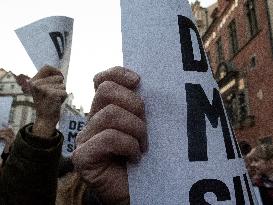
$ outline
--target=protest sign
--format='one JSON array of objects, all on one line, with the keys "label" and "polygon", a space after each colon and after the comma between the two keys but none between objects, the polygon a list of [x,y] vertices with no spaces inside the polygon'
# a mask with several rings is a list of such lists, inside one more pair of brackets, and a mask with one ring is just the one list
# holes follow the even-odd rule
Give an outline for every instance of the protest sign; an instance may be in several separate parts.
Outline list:
[{"label": "protest sign", "polygon": [[128,164],[128,175],[131,205],[137,205],[141,204],[150,205],[158,204],[163,205],[178,205],[233,204],[256,204],[252,186],[241,154],[222,102],[218,87],[212,75],[210,67],[206,57],[200,36],[194,23],[190,5],[187,0],[121,0],[121,11],[124,66],[132,69],[140,75],[141,81],[138,91],[144,99],[147,123],[149,143],[149,149],[138,164]]},{"label": "protest sign", "polygon": [[59,129],[62,133],[64,136],[64,140],[62,149],[62,153],[64,157],[68,157],[71,156],[72,153],[76,147],[76,143],[75,142],[77,134],[80,132],[85,125],[86,121],[85,117],[72,115],[66,114],[64,114],[61,118],[59,124]]},{"label": "protest sign", "polygon": [[5,141],[1,139],[0,140],[0,156],[3,152],[5,147]]},{"label": "protest sign", "polygon": [[61,69],[66,81],[68,70],[72,43],[73,25],[73,19],[68,17],[62,16],[52,16],[50,17],[44,18],[28,25],[18,29],[15,31],[17,35],[31,59],[38,70],[42,68],[45,65],[49,65]]},{"label": "protest sign", "polygon": [[[13,98],[9,96],[4,96],[6,97],[0,97],[0,129],[8,126],[10,113],[13,100]],[[4,150],[5,144],[4,140],[0,140],[0,156]]]}]

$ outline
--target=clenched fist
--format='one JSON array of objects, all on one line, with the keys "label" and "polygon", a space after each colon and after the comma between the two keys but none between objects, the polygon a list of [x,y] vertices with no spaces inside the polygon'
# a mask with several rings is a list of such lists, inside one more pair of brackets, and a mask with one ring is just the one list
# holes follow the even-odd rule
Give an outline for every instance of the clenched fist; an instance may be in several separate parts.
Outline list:
[{"label": "clenched fist", "polygon": [[49,66],[44,66],[30,81],[30,88],[32,96],[33,96],[34,104],[36,111],[36,118],[35,122],[33,126],[33,134],[42,137],[48,138],[54,133],[57,122],[59,121],[61,106],[66,98],[67,94],[65,89],[64,80],[63,76],[60,71],[56,69]]},{"label": "clenched fist", "polygon": [[126,165],[127,161],[135,162],[139,161],[141,156],[147,149],[147,135],[144,110],[144,103],[134,90],[138,86],[140,79],[137,74],[127,69],[120,67],[115,67],[104,72],[99,73],[94,77],[94,81],[96,92],[89,115],[89,119],[85,128],[77,135],[77,148],[73,153],[72,159],[76,170],[80,173],[83,178],[96,193],[100,198],[104,204],[112,205],[121,204],[130,204],[127,171]]}]

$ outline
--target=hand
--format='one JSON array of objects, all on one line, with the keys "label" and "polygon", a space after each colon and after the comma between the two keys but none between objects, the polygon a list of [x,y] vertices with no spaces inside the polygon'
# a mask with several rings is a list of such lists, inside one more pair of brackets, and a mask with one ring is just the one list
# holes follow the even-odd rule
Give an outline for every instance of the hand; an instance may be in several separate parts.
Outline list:
[{"label": "hand", "polygon": [[5,143],[4,153],[8,153],[10,149],[10,148],[13,143],[15,139],[15,135],[12,129],[10,128],[3,128],[1,129],[0,130],[0,139],[2,139],[6,142]]},{"label": "hand", "polygon": [[127,171],[126,165],[127,161],[135,162],[140,160],[141,154],[147,150],[147,135],[144,110],[144,103],[134,90],[138,85],[140,80],[139,76],[135,73],[127,69],[120,67],[116,67],[100,73],[94,77],[94,81],[96,92],[89,115],[89,119],[85,128],[77,135],[77,147],[73,154],[72,158],[75,168],[100,198],[104,204],[114,205],[119,204],[130,204]]},{"label": "hand", "polygon": [[30,87],[34,102],[34,105],[36,109],[36,118],[35,122],[33,126],[33,134],[42,137],[48,138],[54,133],[57,122],[58,123],[60,115],[61,106],[66,98],[67,95],[63,81],[64,79],[60,71],[56,69],[49,66],[44,66],[30,81]]}]

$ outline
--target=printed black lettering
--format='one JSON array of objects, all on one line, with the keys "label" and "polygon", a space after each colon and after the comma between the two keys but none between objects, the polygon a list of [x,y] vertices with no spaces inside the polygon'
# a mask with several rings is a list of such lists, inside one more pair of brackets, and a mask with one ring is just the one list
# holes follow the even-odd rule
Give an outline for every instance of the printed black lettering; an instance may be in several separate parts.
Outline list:
[{"label": "printed black lettering", "polygon": [[[68,135],[68,140],[69,142],[73,142],[74,144],[77,134],[79,133],[75,132],[76,133],[69,132]],[[73,139],[73,140],[72,141],[72,139]]]},{"label": "printed black lettering", "polygon": [[78,125],[77,130],[80,131],[81,131],[85,124],[84,122],[78,122]]},{"label": "printed black lettering", "polygon": [[77,127],[77,125],[76,121],[70,121],[69,126],[70,131],[71,130],[75,130]]},{"label": "printed black lettering", "polygon": [[189,197],[190,205],[210,205],[204,198],[205,193],[211,192],[215,194],[217,198],[217,201],[224,201],[231,200],[231,198],[229,190],[225,183],[222,182],[222,181],[215,179],[204,179],[195,183],[191,188],[189,193]]},{"label": "printed black lettering", "polygon": [[254,205],[254,203],[252,195],[249,184],[247,177],[247,175],[245,174],[243,175],[247,190],[248,194],[249,200],[250,205]]},{"label": "printed black lettering", "polygon": [[67,147],[67,152],[73,152],[74,150],[74,145],[72,144],[68,144]]},{"label": "printed black lettering", "polygon": [[67,37],[69,36],[69,32],[65,31],[64,34],[65,45],[67,45]]},{"label": "printed black lettering", "polygon": [[242,156],[238,143],[233,129],[231,124],[230,123],[230,119],[229,121],[228,119],[229,123],[230,126],[233,139],[233,141],[234,141],[238,156],[238,158],[242,158]]},{"label": "printed black lettering", "polygon": [[235,191],[236,205],[245,205],[244,195],[242,187],[242,185],[241,181],[240,176],[237,176],[233,178],[234,187]]},{"label": "printed black lettering", "polygon": [[189,161],[208,161],[207,148],[206,122],[205,115],[208,118],[213,128],[218,128],[218,118],[220,118],[225,146],[228,159],[235,159],[235,155],[230,134],[223,106],[220,95],[217,89],[214,88],[212,106],[210,103],[202,87],[198,84],[194,84],[186,83],[185,86],[186,91],[187,111],[187,124],[188,146],[188,153]]},{"label": "printed black lettering", "polygon": [[[203,72],[207,72],[208,68],[208,64],[206,58],[204,50],[200,36],[198,30],[193,22],[188,18],[184,16],[178,15],[178,21],[180,37],[181,48],[182,58],[183,67],[184,71],[192,71]],[[190,29],[192,29],[195,33],[197,37],[200,52],[201,56],[201,60],[199,61],[194,59],[194,56],[192,44]]]},{"label": "printed black lettering", "polygon": [[62,59],[64,54],[67,36],[70,34],[68,32],[64,32],[65,34],[65,38],[61,32],[50,32],[49,34],[53,42],[55,47],[58,54],[59,59]]}]

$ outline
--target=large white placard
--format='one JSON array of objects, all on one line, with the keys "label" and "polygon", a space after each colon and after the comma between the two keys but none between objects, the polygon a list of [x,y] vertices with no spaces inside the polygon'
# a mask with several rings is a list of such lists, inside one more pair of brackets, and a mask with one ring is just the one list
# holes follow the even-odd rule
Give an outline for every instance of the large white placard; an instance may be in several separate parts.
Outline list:
[{"label": "large white placard", "polygon": [[144,97],[149,140],[149,150],[138,164],[128,164],[128,174],[131,205],[206,205],[211,204],[215,205],[256,204],[256,201],[243,159],[226,115],[217,85],[214,79],[202,45],[200,36],[194,23],[190,5],[187,0],[121,0],[123,51],[124,66],[135,70],[141,77],[139,92]]},{"label": "large white placard", "polygon": [[42,68],[45,65],[49,65],[61,69],[66,80],[69,65],[71,49],[72,44],[73,24],[73,19],[68,17],[62,16],[53,16],[44,18],[35,22],[18,29],[15,31],[17,35],[31,59],[38,70]]},{"label": "large white placard", "polygon": [[80,132],[85,125],[86,121],[86,118],[81,116],[77,116],[68,114],[64,114],[61,118],[59,124],[59,129],[62,133],[64,136],[64,140],[62,150],[62,155],[65,157],[70,157],[72,153],[76,147],[76,143],[75,142],[78,132]]},{"label": "large white placard", "polygon": [[[8,126],[10,113],[13,100],[13,98],[9,96],[4,96],[6,97],[0,97],[0,129]],[[5,142],[2,140],[0,140],[0,155],[1,155],[3,151],[5,146]]]}]

